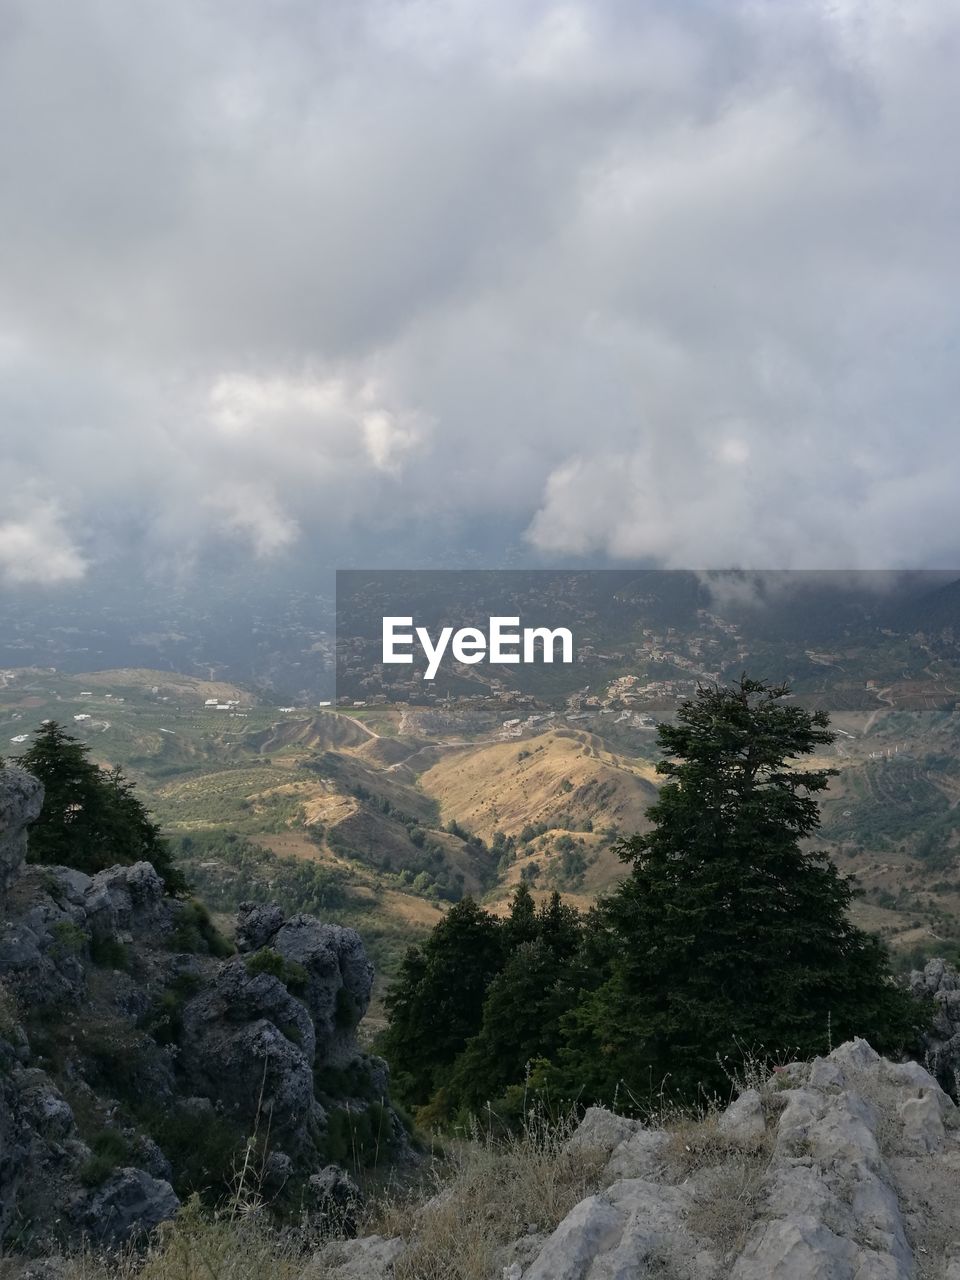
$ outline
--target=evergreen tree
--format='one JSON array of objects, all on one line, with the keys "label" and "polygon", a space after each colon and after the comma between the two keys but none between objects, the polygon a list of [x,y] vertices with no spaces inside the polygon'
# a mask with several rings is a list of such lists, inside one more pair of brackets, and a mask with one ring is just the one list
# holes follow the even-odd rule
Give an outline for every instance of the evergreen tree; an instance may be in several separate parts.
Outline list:
[{"label": "evergreen tree", "polygon": [[107,772],[88,759],[89,748],[64,731],[55,721],[49,721],[36,732],[33,743],[19,758],[17,763],[44,783],[44,803],[39,817],[30,830],[28,860],[33,863],[72,866],[90,874],[111,866],[145,860],[151,862],[164,879],[169,892],[180,892],[187,887],[181,872],[174,865],[160,829],[134,794],[134,786],[118,767]]},{"label": "evergreen tree", "polygon": [[422,947],[410,947],[385,1002],[390,1021],[382,1040],[382,1051],[392,1065],[394,1092],[405,1102],[423,1106],[448,1079],[450,1068],[469,1040],[480,1029],[487,990],[503,963],[502,926],[498,920],[468,897],[454,906],[434,929]]},{"label": "evergreen tree", "polygon": [[458,1059],[450,1078],[449,1095],[451,1105],[478,1111],[488,1102],[500,1099],[509,1086],[523,1083],[528,1064],[555,1056],[561,1044],[561,1021],[574,1005],[578,993],[571,966],[563,961],[542,937],[522,944],[511,956],[502,972],[492,981],[484,1006],[482,1027]]},{"label": "evergreen tree", "polygon": [[657,768],[669,779],[649,812],[653,829],[620,843],[619,856],[633,867],[629,876],[600,908],[597,920],[607,936],[610,976],[585,998],[568,1021],[570,1042],[564,1054],[564,1083],[608,1097],[622,1078],[635,1090],[657,1089],[664,1079],[681,1091],[723,1082],[718,1060],[746,1049],[814,1053],[857,1033],[883,1049],[895,1048],[913,1035],[918,1009],[888,980],[885,953],[877,940],[854,927],[847,917],[852,887],[823,852],[806,851],[802,844],[820,825],[816,795],[828,785],[831,768],[797,768],[794,762],[833,741],[824,712],[809,713],[787,699],[787,689],[744,678],[731,688],[703,688],[680,708],[676,724],[659,726],[659,743],[668,756]]},{"label": "evergreen tree", "polygon": [[511,916],[503,927],[508,931],[516,915],[524,921],[524,937],[491,984],[484,1005],[482,1026],[457,1062],[449,1089],[451,1101],[478,1111],[486,1102],[499,1099],[509,1086],[522,1084],[529,1063],[554,1057],[562,1044],[561,1025],[583,988],[586,979],[578,956],[583,932],[579,912],[563,904],[558,891],[534,914],[532,896],[523,884],[515,892]]},{"label": "evergreen tree", "polygon": [[515,889],[511,903],[510,913],[503,924],[503,934],[505,950],[509,952],[527,942],[533,941],[538,935],[538,928],[536,916],[536,906],[528,884],[522,880]]}]

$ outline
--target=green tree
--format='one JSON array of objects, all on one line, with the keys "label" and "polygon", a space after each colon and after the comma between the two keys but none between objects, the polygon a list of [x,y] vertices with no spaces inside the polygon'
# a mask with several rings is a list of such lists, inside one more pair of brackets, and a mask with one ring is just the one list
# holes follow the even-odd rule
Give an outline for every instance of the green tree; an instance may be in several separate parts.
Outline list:
[{"label": "green tree", "polygon": [[508,932],[517,915],[525,922],[524,934],[491,984],[484,1004],[482,1026],[461,1055],[452,1074],[449,1092],[452,1102],[476,1110],[523,1081],[529,1063],[555,1057],[562,1043],[562,1020],[572,1009],[586,981],[585,966],[579,954],[583,935],[580,913],[564,904],[556,891],[535,915],[529,889],[521,884],[515,893],[511,915],[503,927]]},{"label": "green tree", "polygon": [[508,952],[527,942],[533,941],[538,935],[536,906],[531,892],[526,882],[521,881],[514,892],[509,914],[503,924],[504,945]]},{"label": "green tree", "polygon": [[413,1105],[423,1105],[447,1082],[449,1069],[472,1036],[480,1029],[488,987],[503,964],[502,926],[496,918],[467,897],[452,907],[421,947],[409,948],[385,1002],[390,1022],[380,1044],[392,1067],[394,1091],[401,1100]]},{"label": "green tree", "polygon": [[657,1089],[663,1080],[682,1091],[724,1084],[720,1061],[748,1051],[816,1053],[856,1033],[865,1036],[879,1049],[895,1048],[913,1036],[919,1010],[889,979],[882,944],[850,923],[851,885],[823,852],[806,850],[803,843],[820,826],[816,795],[827,787],[833,769],[797,767],[795,762],[834,741],[824,712],[809,713],[789,700],[788,689],[745,678],[729,688],[703,688],[680,708],[676,724],[659,726],[659,743],[668,756],[657,767],[668,779],[649,813],[653,829],[619,843],[620,858],[632,865],[628,878],[600,907],[597,922],[606,935],[609,976],[583,999],[569,1021],[562,1076],[566,1085],[609,1097],[621,1078],[634,1090]]},{"label": "green tree", "polygon": [[130,864],[142,860],[150,861],[164,879],[169,892],[178,892],[187,888],[182,874],[174,864],[159,828],[134,793],[134,787],[119,767],[105,771],[88,759],[89,748],[64,731],[56,721],[49,721],[36,732],[32,745],[19,757],[18,764],[44,783],[44,803],[39,817],[30,830],[28,860],[34,863],[72,866],[90,874],[117,864]]},{"label": "green tree", "polygon": [[560,959],[543,938],[523,943],[511,956],[503,969],[492,982],[484,1004],[482,1025],[477,1035],[470,1040],[451,1073],[449,1088],[450,1104],[479,1111],[487,1101],[498,1100],[510,1086],[523,1082],[528,1064],[555,1056],[561,1045],[561,1018],[571,1010],[578,994],[571,966]]}]

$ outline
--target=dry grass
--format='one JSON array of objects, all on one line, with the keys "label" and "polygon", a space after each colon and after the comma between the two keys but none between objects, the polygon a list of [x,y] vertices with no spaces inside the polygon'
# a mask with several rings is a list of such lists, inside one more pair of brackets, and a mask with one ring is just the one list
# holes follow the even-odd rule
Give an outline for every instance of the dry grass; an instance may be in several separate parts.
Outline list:
[{"label": "dry grass", "polygon": [[[402,1237],[409,1245],[394,1269],[397,1280],[489,1280],[497,1271],[497,1250],[530,1231],[551,1232],[574,1205],[601,1187],[602,1153],[565,1150],[574,1122],[553,1126],[532,1116],[522,1134],[495,1141],[479,1137],[453,1145],[441,1156],[432,1159],[418,1188],[407,1191],[384,1189],[360,1225],[360,1233]],[[145,1253],[130,1248],[111,1255],[88,1251],[65,1260],[56,1280],[66,1280],[298,1280],[307,1272],[312,1280],[322,1280],[327,1270],[307,1229],[279,1232],[252,1197],[248,1205],[239,1201],[229,1211],[214,1217],[191,1201],[174,1221],[159,1229]],[[19,1271],[0,1262],[0,1280],[16,1280]]]},{"label": "dry grass", "polygon": [[730,1259],[738,1253],[745,1243],[751,1228],[759,1217],[766,1191],[766,1178],[770,1164],[770,1149],[759,1145],[755,1151],[728,1151],[723,1162],[702,1170],[696,1181],[696,1199],[688,1217],[688,1226],[694,1234],[707,1238],[714,1244],[721,1259]]},{"label": "dry grass", "polygon": [[384,1235],[401,1235],[411,1243],[395,1268],[397,1280],[488,1280],[496,1271],[498,1249],[530,1232],[551,1232],[577,1203],[600,1188],[604,1155],[594,1152],[565,1150],[575,1122],[552,1126],[532,1116],[521,1134],[500,1140],[477,1139],[454,1146],[443,1161],[434,1164],[434,1193],[419,1205],[402,1196],[383,1201],[365,1229]]},{"label": "dry grass", "polygon": [[[142,1253],[130,1247],[114,1253],[100,1253],[89,1250],[66,1259],[55,1275],[61,1280],[298,1280],[307,1262],[303,1252],[292,1240],[285,1242],[269,1224],[265,1215],[255,1214],[212,1218],[193,1204],[187,1204],[174,1223],[167,1224],[159,1230],[147,1251]],[[14,1280],[18,1273],[0,1269],[1,1280]]]}]

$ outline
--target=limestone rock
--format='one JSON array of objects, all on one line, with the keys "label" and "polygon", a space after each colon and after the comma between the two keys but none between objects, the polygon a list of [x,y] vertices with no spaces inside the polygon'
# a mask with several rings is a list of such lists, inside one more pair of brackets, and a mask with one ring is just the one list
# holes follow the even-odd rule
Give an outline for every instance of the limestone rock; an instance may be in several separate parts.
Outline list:
[{"label": "limestone rock", "polygon": [[766,1129],[761,1096],[757,1089],[747,1089],[722,1113],[718,1121],[718,1128],[729,1140],[741,1144],[748,1145],[763,1137]]},{"label": "limestone rock", "polygon": [[618,1244],[622,1236],[627,1216],[605,1197],[597,1195],[582,1201],[571,1211],[547,1240],[536,1260],[526,1273],[524,1280],[584,1280],[598,1254],[607,1252]]},{"label": "limestone rock", "polygon": [[910,1149],[923,1152],[932,1152],[940,1149],[945,1139],[945,1129],[937,1097],[933,1090],[922,1090],[919,1096],[908,1098],[899,1105],[899,1115],[903,1125],[902,1138],[904,1145]]},{"label": "limestone rock", "polygon": [[313,917],[300,914],[289,920],[271,937],[270,945],[286,960],[306,969],[307,980],[303,998],[316,1028],[318,1042],[322,1050],[321,1060],[332,1065],[342,1065],[355,1055],[355,1027],[369,1006],[373,983],[373,967],[367,957],[360,935],[353,929],[322,923]]},{"label": "limestone rock", "polygon": [[592,1106],[587,1109],[580,1123],[567,1142],[568,1150],[595,1150],[610,1153],[624,1141],[638,1131],[639,1123],[601,1107]]},{"label": "limestone rock", "polygon": [[960,975],[952,965],[939,958],[928,961],[923,970],[912,971],[909,981],[910,989],[917,997],[932,998],[935,1011],[932,1028],[925,1037],[930,1070],[944,1087],[955,1090],[960,1074]]},{"label": "limestone rock", "polygon": [[256,951],[267,945],[285,922],[284,914],[280,907],[273,905],[261,905],[250,903],[241,903],[238,912],[235,938],[238,950],[243,953]]},{"label": "limestone rock", "polygon": [[331,1164],[309,1177],[305,1189],[305,1201],[313,1216],[319,1219],[324,1227],[338,1234],[355,1235],[357,1215],[363,1203],[362,1194],[353,1179],[340,1168]]},{"label": "limestone rock", "polygon": [[394,1274],[394,1264],[403,1252],[405,1245],[400,1237],[388,1238],[376,1235],[354,1240],[336,1242],[325,1247],[302,1274],[301,1280],[389,1280]]},{"label": "limestone rock", "polygon": [[43,799],[43,787],[39,780],[20,768],[0,765],[0,897],[4,894],[20,873],[26,857],[27,847],[27,827],[40,815]]},{"label": "limestone rock", "polygon": [[653,1178],[662,1164],[664,1148],[669,1140],[668,1134],[660,1130],[641,1128],[618,1144],[614,1150],[604,1170],[605,1179],[612,1181],[635,1178]]},{"label": "limestone rock", "polygon": [[323,1113],[314,1096],[312,1066],[315,1047],[314,1029],[305,1007],[291,995],[279,980],[267,974],[248,975],[241,960],[224,963],[209,989],[194,998],[184,1007],[180,1062],[191,1092],[216,1100],[250,1133],[259,1119],[269,1123],[272,1135],[282,1148],[293,1154],[309,1146],[308,1131],[311,1120],[322,1123]]}]

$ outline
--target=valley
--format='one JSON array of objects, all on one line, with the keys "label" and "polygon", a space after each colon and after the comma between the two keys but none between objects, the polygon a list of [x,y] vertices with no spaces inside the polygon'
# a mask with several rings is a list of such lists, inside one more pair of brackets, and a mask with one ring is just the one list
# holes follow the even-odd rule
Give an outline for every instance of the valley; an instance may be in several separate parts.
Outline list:
[{"label": "valley", "polygon": [[[766,641],[749,654],[739,630],[723,623],[711,637],[644,632],[648,654],[620,655],[598,684],[540,695],[488,686],[430,704],[345,698],[336,706],[277,706],[249,687],[142,667],[70,674],[47,668],[12,668],[0,673],[0,728],[7,755],[16,757],[42,719],[56,719],[87,744],[97,763],[122,765],[172,842],[197,890],[217,911],[232,912],[243,898],[280,897],[288,909],[310,909],[361,928],[386,979],[408,943],[438,920],[445,906],[469,892],[500,912],[522,878],[539,897],[555,889],[584,909],[624,873],[614,849],[618,836],[644,830],[657,789],[655,726],[704,675],[684,668],[690,654],[713,644],[714,664],[728,669],[736,660],[791,667],[799,701],[828,711],[838,740],[819,763],[838,770],[822,803],[823,828],[818,841],[862,887],[854,909],[860,923],[881,933],[904,960],[955,945],[960,935],[957,805],[960,800],[960,718],[953,656],[902,636],[807,655],[800,667],[793,642]],[[664,640],[669,640],[670,678],[662,672]],[[862,675],[865,669],[881,670],[882,681]]]}]

